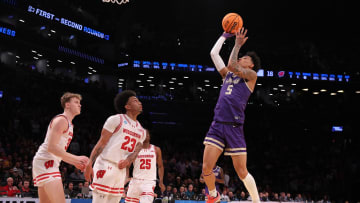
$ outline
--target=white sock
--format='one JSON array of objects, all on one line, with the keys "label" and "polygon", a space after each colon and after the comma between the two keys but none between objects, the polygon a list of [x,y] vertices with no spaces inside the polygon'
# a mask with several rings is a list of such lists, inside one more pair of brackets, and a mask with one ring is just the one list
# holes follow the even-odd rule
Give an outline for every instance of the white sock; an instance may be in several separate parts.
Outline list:
[{"label": "white sock", "polygon": [[259,194],[257,189],[255,181],[253,177],[249,172],[248,175],[242,180],[246,188],[250,194],[252,201],[253,202],[260,202]]},{"label": "white sock", "polygon": [[217,192],[215,188],[214,190],[209,191],[209,195],[212,197],[216,197],[217,196]]}]

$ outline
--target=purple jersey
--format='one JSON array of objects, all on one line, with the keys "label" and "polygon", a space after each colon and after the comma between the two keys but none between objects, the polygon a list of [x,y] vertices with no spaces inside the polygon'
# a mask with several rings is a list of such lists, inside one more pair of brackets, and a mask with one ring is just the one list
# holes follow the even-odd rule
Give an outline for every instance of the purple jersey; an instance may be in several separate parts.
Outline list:
[{"label": "purple jersey", "polygon": [[245,82],[245,80],[239,77],[232,72],[228,72],[224,80],[222,88],[221,88],[219,97],[214,111],[214,116],[213,120],[220,122],[228,122],[244,124],[245,114],[244,113],[246,106],[248,100],[252,92]]}]

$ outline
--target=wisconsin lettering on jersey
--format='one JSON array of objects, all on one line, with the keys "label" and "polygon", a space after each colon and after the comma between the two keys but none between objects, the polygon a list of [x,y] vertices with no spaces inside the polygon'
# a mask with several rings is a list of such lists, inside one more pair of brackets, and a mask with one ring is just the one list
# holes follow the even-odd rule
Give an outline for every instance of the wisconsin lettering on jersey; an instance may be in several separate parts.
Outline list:
[{"label": "wisconsin lettering on jersey", "polygon": [[153,155],[138,155],[137,158],[152,158],[156,156]]},{"label": "wisconsin lettering on jersey", "polygon": [[141,135],[129,130],[124,128],[123,131],[123,133],[133,136],[139,139],[141,138]]}]

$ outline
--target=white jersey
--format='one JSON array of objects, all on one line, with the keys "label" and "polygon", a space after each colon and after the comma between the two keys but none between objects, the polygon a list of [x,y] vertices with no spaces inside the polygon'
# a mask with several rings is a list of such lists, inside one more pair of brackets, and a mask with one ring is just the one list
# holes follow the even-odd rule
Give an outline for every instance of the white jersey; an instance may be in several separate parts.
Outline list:
[{"label": "white jersey", "polygon": [[61,116],[65,117],[68,122],[68,128],[63,132],[61,136],[58,144],[62,150],[66,151],[73,137],[73,125],[72,125],[64,114],[60,114],[56,116],[50,121],[50,123],[48,127],[46,135],[45,140],[41,145],[35,155],[34,159],[42,159],[53,160],[57,162],[61,162],[59,161],[63,160],[59,157],[49,152],[48,153],[49,139],[49,133],[52,126],[52,122],[56,117],[60,117]]},{"label": "white jersey", "polygon": [[138,121],[133,120],[125,114],[118,114],[109,117],[105,123],[103,128],[113,133],[113,134],[103,150],[99,157],[110,162],[117,163],[121,160],[126,159],[128,155],[134,151],[135,147],[139,142],[142,143],[145,139],[145,131]]},{"label": "white jersey", "polygon": [[150,145],[150,148],[141,150],[138,155],[134,162],[133,174],[133,178],[135,179],[150,180],[156,180],[157,165],[156,158],[156,150],[154,145]]}]

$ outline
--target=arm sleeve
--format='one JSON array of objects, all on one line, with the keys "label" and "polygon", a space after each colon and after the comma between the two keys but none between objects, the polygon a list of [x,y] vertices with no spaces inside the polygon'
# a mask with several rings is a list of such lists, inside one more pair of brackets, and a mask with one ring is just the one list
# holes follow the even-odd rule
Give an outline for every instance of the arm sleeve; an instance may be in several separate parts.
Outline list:
[{"label": "arm sleeve", "polygon": [[119,115],[112,115],[114,116],[110,116],[106,121],[103,127],[105,129],[108,131],[113,133],[117,127],[120,123],[120,119]]},{"label": "arm sleeve", "polygon": [[221,50],[222,46],[226,39],[224,36],[220,36],[220,37],[215,44],[210,53],[212,60],[214,63],[217,70],[219,71],[225,67],[225,65],[222,59],[219,54],[220,50]]}]

